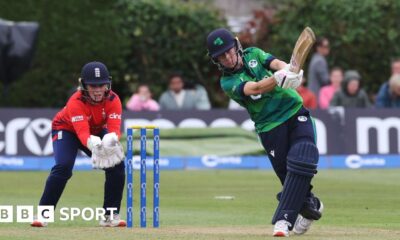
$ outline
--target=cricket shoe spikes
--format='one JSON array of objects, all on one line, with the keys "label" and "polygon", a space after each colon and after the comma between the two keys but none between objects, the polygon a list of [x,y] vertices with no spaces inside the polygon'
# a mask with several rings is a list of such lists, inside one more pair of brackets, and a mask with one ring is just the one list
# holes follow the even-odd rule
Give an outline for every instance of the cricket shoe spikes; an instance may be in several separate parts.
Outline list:
[{"label": "cricket shoe spikes", "polygon": [[289,227],[290,229],[291,225],[292,224],[285,220],[280,220],[275,223],[273,234],[274,237],[289,237]]},{"label": "cricket shoe spikes", "polygon": [[105,215],[105,220],[100,220],[99,225],[103,227],[126,227],[126,221],[119,218],[121,217],[117,214],[114,214],[112,220],[111,217],[109,215]]},{"label": "cricket shoe spikes", "polygon": [[[310,219],[303,217],[300,213],[297,218],[293,228],[293,232],[297,235],[301,235],[307,232],[311,226],[314,221],[313,219]],[[319,205],[320,205],[319,209],[318,209],[321,214],[323,212],[324,206],[322,202],[323,201],[319,201]]]}]

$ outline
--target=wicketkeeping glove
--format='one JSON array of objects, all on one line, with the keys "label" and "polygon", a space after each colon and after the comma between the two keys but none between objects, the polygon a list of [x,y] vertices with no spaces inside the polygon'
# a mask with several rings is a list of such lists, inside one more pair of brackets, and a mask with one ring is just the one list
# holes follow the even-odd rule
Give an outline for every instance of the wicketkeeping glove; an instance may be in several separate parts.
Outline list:
[{"label": "wicketkeeping glove", "polygon": [[125,157],[124,155],[124,151],[122,146],[118,139],[118,136],[114,133],[108,133],[103,137],[102,144],[104,148],[104,151],[107,156],[108,160],[108,167],[113,167],[121,162],[122,162]]},{"label": "wicketkeeping glove", "polygon": [[125,157],[124,153],[124,149],[122,147],[121,143],[119,142],[117,134],[113,133],[107,133],[102,139],[100,147],[96,148],[92,151],[92,164],[93,168],[100,169],[104,169],[113,167],[123,161]]}]

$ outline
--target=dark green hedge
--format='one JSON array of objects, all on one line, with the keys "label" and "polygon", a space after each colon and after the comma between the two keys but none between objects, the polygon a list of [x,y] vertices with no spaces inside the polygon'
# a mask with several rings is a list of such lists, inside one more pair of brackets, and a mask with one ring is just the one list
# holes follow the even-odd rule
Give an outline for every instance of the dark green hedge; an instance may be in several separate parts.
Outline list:
[{"label": "dark green hedge", "polygon": [[56,107],[63,106],[72,89],[76,87],[81,67],[88,61],[97,60],[105,62],[118,80],[121,75],[125,66],[125,52],[128,48],[128,39],[124,38],[120,30],[120,17],[114,9],[115,1],[101,0],[96,1],[84,0],[52,1],[42,0],[19,0],[17,1],[0,1],[0,18],[17,21],[38,21],[40,25],[40,30],[36,52],[31,70],[11,86],[8,102],[10,106],[39,107]]},{"label": "dark green hedge", "polygon": [[0,105],[32,107],[56,107],[63,106],[70,93],[77,85],[80,69],[84,63],[94,60],[103,61],[110,68],[113,78],[113,88],[126,100],[132,93],[138,82],[145,82],[152,86],[156,98],[165,88],[165,82],[168,74],[172,71],[180,70],[190,80],[199,80],[209,86],[211,79],[216,83],[216,77],[211,78],[212,67],[206,55],[205,38],[208,32],[215,27],[224,26],[216,11],[204,4],[188,1],[179,1],[157,0],[151,1],[139,0],[101,1],[79,0],[58,1],[36,0],[0,1],[0,18],[17,21],[38,21],[40,25],[40,33],[35,57],[31,70],[12,85],[7,105],[3,100]]},{"label": "dark green hedge", "polygon": [[[221,92],[217,79],[219,75],[215,67],[211,65],[206,54],[205,38],[213,28],[226,26],[225,22],[209,1],[145,0],[92,1],[88,0],[51,1],[41,0],[19,0],[17,1],[0,1],[0,18],[18,21],[38,21],[40,25],[40,34],[36,53],[31,70],[11,86],[11,92],[8,103],[0,102],[1,106],[46,107],[58,107],[63,106],[70,92],[76,87],[80,69],[84,63],[94,60],[103,61],[108,65],[113,76],[113,88],[126,100],[140,81],[151,85],[156,99],[165,88],[168,74],[172,71],[181,71],[189,79],[205,84],[214,106],[223,106],[227,100]],[[340,66],[346,69],[353,68],[361,72],[368,92],[376,92],[380,84],[389,78],[390,57],[400,56],[400,22],[399,18],[400,0],[370,0],[362,1],[332,0],[311,0],[279,1],[273,0],[279,8],[268,38],[254,45],[262,47],[284,60],[288,60],[298,35],[305,26],[311,26],[317,34],[326,36],[331,40],[332,50],[328,60],[331,66]]]},{"label": "dark green hedge", "polygon": [[161,92],[165,90],[167,86],[168,74],[175,71],[182,72],[188,81],[196,81],[206,86],[214,103],[218,101],[215,92],[220,90],[217,85],[217,77],[211,74],[216,71],[215,66],[212,66],[207,55],[205,43],[207,34],[215,28],[226,26],[226,22],[221,19],[221,15],[208,5],[194,1],[137,0],[136,1],[124,0],[120,2],[120,9],[124,11],[124,28],[125,33],[131,40],[129,64],[129,74],[126,79],[133,87],[139,82],[145,82],[150,84],[157,98]]},{"label": "dark green hedge", "polygon": [[283,59],[288,60],[295,42],[298,35],[305,26],[311,26],[317,35],[329,37],[331,44],[331,53],[328,59],[330,66],[339,66],[345,69],[355,69],[359,70],[364,80],[364,85],[369,93],[376,93],[381,83],[387,80],[390,74],[390,62],[391,58],[400,56],[400,0],[357,0],[353,1],[347,0],[297,0],[295,1],[287,1],[282,6],[276,17],[277,22],[272,27],[268,46],[271,51]]}]

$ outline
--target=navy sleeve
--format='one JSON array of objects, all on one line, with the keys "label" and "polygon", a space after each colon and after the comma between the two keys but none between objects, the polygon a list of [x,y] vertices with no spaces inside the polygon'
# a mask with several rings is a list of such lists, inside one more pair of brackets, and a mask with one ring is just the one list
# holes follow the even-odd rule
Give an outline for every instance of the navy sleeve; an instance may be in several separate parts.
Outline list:
[{"label": "navy sleeve", "polygon": [[264,67],[271,71],[275,71],[270,68],[270,66],[271,62],[276,59],[276,57],[271,55],[264,61],[263,65]]},{"label": "navy sleeve", "polygon": [[239,85],[238,90],[238,91],[240,95],[242,98],[242,99],[246,97],[245,93],[244,92],[244,87],[247,82],[243,82]]}]

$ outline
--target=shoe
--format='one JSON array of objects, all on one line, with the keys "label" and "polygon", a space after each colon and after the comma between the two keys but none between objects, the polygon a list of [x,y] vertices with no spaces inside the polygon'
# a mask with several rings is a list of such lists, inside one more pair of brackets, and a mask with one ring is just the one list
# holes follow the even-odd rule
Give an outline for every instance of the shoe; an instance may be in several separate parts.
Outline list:
[{"label": "shoe", "polygon": [[285,220],[280,220],[275,223],[273,234],[274,237],[289,237],[289,228],[291,227],[291,223]]},{"label": "shoe", "polygon": [[34,220],[33,221],[30,225],[32,226],[30,227],[45,227],[49,224],[46,222],[42,222],[38,220],[37,216],[34,216]]},{"label": "shoe", "polygon": [[126,221],[121,219],[120,218],[119,214],[114,214],[113,220],[112,221],[109,215],[105,215],[105,220],[100,220],[99,225],[103,227],[126,227]]},{"label": "shoe", "polygon": [[[314,221],[314,219],[311,219],[303,217],[300,213],[297,218],[293,228],[293,232],[297,235],[301,235],[307,232]],[[321,214],[324,208],[322,201],[318,201],[320,206],[318,210]]]}]

